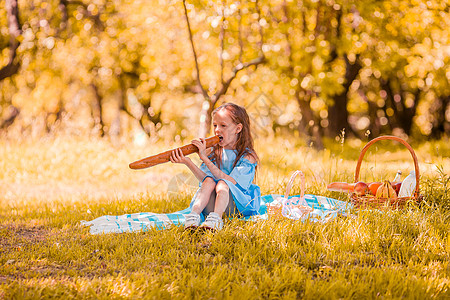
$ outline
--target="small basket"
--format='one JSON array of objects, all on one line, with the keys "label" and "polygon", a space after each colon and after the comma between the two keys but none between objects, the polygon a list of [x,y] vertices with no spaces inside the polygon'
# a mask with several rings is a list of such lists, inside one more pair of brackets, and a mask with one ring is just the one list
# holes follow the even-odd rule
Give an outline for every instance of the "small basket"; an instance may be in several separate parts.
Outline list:
[{"label": "small basket", "polygon": [[286,191],[284,197],[279,197],[273,201],[277,203],[268,203],[267,207],[267,211],[268,215],[271,219],[275,219],[279,220],[284,218],[283,213],[283,206],[289,206],[292,208],[298,208],[302,210],[306,214],[313,210],[311,207],[299,204],[293,204],[292,201],[287,201],[291,189],[294,181],[297,176],[300,175],[301,181],[301,188],[300,199],[304,201],[305,183],[305,177],[303,171],[297,170],[292,174],[288,183],[286,187]]},{"label": "small basket", "polygon": [[398,137],[392,136],[380,136],[368,142],[362,150],[359,157],[356,168],[355,175],[355,183],[359,181],[359,177],[361,165],[364,156],[370,146],[376,142],[382,140],[392,140],[397,141],[404,145],[410,152],[414,162],[416,181],[416,187],[413,196],[409,197],[399,197],[394,199],[386,198],[378,198],[373,195],[358,195],[354,193],[350,193],[351,201],[355,207],[381,207],[381,206],[397,208],[402,208],[406,203],[411,202],[419,202],[422,200],[423,196],[419,194],[419,168],[417,158],[415,153],[411,146],[407,142],[402,139]]}]

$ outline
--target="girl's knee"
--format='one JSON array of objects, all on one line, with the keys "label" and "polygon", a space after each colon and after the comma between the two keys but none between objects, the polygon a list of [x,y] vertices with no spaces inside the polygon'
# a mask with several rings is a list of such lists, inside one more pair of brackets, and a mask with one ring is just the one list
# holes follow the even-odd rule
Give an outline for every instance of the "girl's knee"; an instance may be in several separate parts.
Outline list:
[{"label": "girl's knee", "polygon": [[213,189],[216,185],[216,182],[210,177],[208,177],[204,179],[202,183],[202,187],[206,187],[211,188]]},{"label": "girl's knee", "polygon": [[225,192],[227,193],[229,192],[229,188],[227,184],[223,181],[219,181],[216,185],[215,187],[216,193],[222,193],[220,192],[225,193]]}]

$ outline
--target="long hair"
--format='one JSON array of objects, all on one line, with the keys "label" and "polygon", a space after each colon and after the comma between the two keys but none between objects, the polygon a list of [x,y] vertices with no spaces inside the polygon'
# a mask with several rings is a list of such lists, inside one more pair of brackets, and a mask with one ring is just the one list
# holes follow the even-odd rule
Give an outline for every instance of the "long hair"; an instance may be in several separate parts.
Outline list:
[{"label": "long hair", "polygon": [[[230,117],[235,124],[242,124],[242,130],[238,134],[236,144],[236,148],[237,152],[236,159],[233,165],[233,169],[242,156],[250,155],[257,163],[259,159],[254,149],[254,145],[253,140],[250,129],[250,119],[244,107],[231,103],[226,103],[215,109],[212,113],[212,117],[219,111],[224,109],[228,111]],[[218,168],[220,169],[222,158],[222,147],[216,144],[213,149],[212,156],[212,161],[216,162]]]}]

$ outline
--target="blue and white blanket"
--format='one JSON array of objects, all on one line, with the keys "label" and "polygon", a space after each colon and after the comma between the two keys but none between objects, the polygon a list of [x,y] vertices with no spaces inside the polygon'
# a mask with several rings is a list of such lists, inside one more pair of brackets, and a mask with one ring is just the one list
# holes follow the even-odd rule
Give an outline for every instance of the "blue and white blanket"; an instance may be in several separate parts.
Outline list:
[{"label": "blue and white blanket", "polygon": [[[133,232],[145,231],[151,228],[163,229],[175,225],[183,225],[185,220],[185,215],[191,212],[191,208],[187,208],[183,210],[171,213],[162,214],[146,212],[113,216],[108,215],[97,218],[91,221],[81,221],[81,225],[90,226],[90,234]],[[305,216],[302,220],[308,219],[314,222],[326,222],[331,219],[335,218],[338,214],[347,215],[354,206],[350,203],[327,197],[305,194],[305,199],[307,203],[313,210]],[[271,194],[261,197],[261,206],[258,215],[244,218],[250,221],[263,220],[268,219],[267,212],[267,204],[273,201],[281,195]],[[288,197],[299,197],[298,195]]]}]

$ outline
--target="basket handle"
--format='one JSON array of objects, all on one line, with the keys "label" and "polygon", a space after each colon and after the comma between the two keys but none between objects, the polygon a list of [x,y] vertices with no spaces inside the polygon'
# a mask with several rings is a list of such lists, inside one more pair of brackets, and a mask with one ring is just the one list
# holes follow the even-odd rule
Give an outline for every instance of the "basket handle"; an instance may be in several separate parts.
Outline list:
[{"label": "basket handle", "polygon": [[299,170],[297,170],[292,174],[288,183],[286,187],[286,191],[284,197],[286,199],[288,199],[288,197],[294,181],[298,174],[299,176],[300,174],[301,182],[301,193],[300,198],[303,199],[304,199],[305,186],[305,176],[303,172]]},{"label": "basket handle", "polygon": [[359,175],[362,161],[365,154],[370,146],[376,142],[382,140],[392,140],[397,141],[404,145],[410,152],[414,162],[415,171],[416,179],[416,183],[415,196],[417,197],[419,194],[419,172],[418,161],[415,153],[411,146],[404,140],[398,137],[394,136],[382,136],[375,138],[370,141],[366,144],[362,150],[358,159],[358,160],[355,173],[355,182],[359,182]]}]

